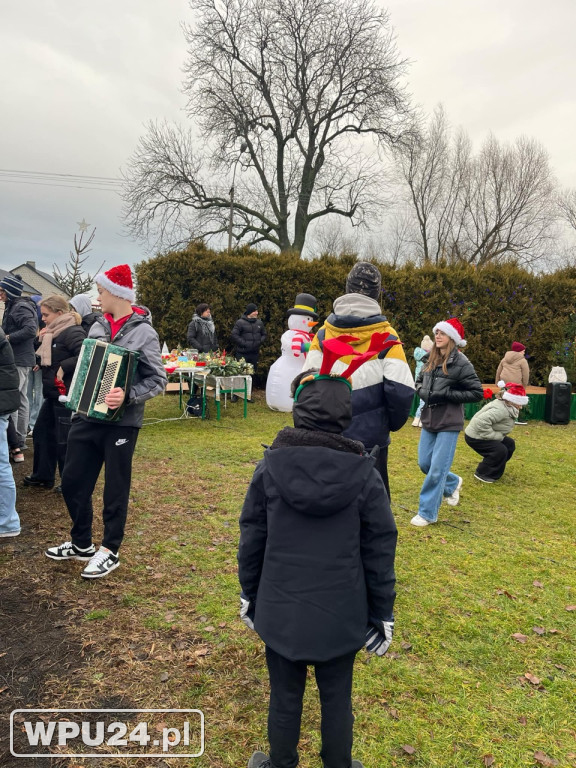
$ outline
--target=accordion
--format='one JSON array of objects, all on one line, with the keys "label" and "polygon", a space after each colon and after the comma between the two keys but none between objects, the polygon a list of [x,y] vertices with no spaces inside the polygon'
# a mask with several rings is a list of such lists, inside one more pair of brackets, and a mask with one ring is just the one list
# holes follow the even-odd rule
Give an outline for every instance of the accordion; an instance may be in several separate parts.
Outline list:
[{"label": "accordion", "polygon": [[128,350],[113,344],[94,339],[88,338],[83,341],[68,395],[66,407],[84,416],[105,421],[114,421],[120,418],[124,409],[124,404],[115,409],[109,408],[104,399],[113,387],[120,387],[127,392],[130,388],[140,353]]}]

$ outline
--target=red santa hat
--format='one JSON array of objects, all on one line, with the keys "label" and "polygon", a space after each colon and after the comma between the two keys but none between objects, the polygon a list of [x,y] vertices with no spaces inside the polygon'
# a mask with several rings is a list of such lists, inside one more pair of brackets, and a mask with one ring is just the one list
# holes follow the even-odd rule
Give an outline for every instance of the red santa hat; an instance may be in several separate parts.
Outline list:
[{"label": "red santa hat", "polygon": [[465,340],[465,333],[463,325],[457,318],[453,317],[448,320],[439,322],[434,326],[433,331],[440,330],[455,342],[457,347],[464,347],[467,343]]},{"label": "red santa hat", "polygon": [[505,390],[502,395],[502,399],[508,401],[517,406],[521,407],[527,405],[529,400],[524,387],[518,384],[511,382],[506,383],[503,381],[499,381],[497,385]]},{"label": "red santa hat", "polygon": [[113,267],[107,271],[96,275],[94,279],[95,283],[104,288],[115,296],[127,300],[131,303],[135,303],[135,293],[133,285],[132,272],[128,264],[123,264]]}]

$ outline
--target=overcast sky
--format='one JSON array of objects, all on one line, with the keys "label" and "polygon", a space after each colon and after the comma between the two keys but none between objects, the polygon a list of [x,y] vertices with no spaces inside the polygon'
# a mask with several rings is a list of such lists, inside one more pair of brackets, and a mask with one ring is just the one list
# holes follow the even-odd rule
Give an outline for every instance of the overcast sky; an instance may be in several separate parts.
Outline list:
[{"label": "overcast sky", "polygon": [[[0,136],[0,169],[117,178],[149,119],[184,120],[181,84],[186,48],[180,24],[194,21],[187,0],[27,0],[17,3],[3,3],[0,36],[1,105]],[[538,139],[549,151],[552,168],[562,185],[576,187],[575,127],[576,123],[576,44],[576,0],[482,0],[391,0],[386,4],[397,34],[399,51],[411,61],[407,85],[415,100],[430,112],[441,101],[452,124],[466,129],[477,146],[490,131],[504,141],[524,134]],[[144,256],[143,249],[122,233],[121,201],[114,191],[55,186],[19,174],[11,184],[0,173],[0,268],[11,269],[26,260],[35,260],[38,268],[51,272],[53,263],[64,266],[79,222],[83,219],[98,229],[88,267],[94,271],[104,260],[107,268],[119,262],[138,263]]]}]

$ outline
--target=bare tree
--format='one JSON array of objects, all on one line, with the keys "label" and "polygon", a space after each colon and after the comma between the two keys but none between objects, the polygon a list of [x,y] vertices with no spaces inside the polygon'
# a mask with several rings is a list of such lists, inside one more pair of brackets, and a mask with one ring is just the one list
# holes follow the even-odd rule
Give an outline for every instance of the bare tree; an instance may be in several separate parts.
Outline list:
[{"label": "bare tree", "polygon": [[320,220],[314,228],[310,230],[306,246],[306,255],[310,254],[314,255],[321,254],[333,256],[358,253],[361,247],[361,239],[354,234],[350,227],[346,227],[347,222],[340,218],[328,217],[324,220]]},{"label": "bare tree", "polygon": [[[165,125],[150,125],[130,161],[125,176],[125,217],[132,234],[147,239],[156,238],[156,244],[181,244],[195,237],[222,236],[228,229],[231,209],[235,242],[268,243],[284,251],[302,251],[310,225],[325,216],[337,215],[357,226],[374,216],[380,205],[380,191],[384,182],[382,151],[397,142],[407,128],[408,103],[399,82],[406,65],[399,57],[387,15],[370,0],[192,0],[191,6],[198,20],[195,27],[185,29],[189,48],[185,84],[189,114],[198,132]],[[240,170],[238,183],[231,184],[238,163]],[[233,200],[229,188],[235,186]],[[239,153],[240,143],[247,147]]]},{"label": "bare tree", "polygon": [[470,160],[471,146],[468,138],[461,130],[452,141],[450,131],[443,107],[438,105],[427,128],[414,131],[410,141],[405,141],[397,146],[396,155],[402,178],[408,187],[409,197],[417,223],[419,238],[415,245],[420,250],[423,261],[437,262],[452,252],[454,243],[458,241],[463,219],[463,194],[470,172]]},{"label": "bare tree", "polygon": [[555,182],[551,173],[547,154],[541,145],[527,138],[520,138],[512,146],[502,145],[492,135],[485,141],[476,157],[472,155],[470,140],[461,130],[452,139],[442,108],[438,107],[426,129],[413,133],[413,139],[399,144],[396,155],[402,176],[407,186],[419,233],[419,245],[423,260],[437,263],[440,259],[459,260],[478,265],[510,259],[529,264],[545,257],[554,236],[555,213],[554,206]]},{"label": "bare tree", "polygon": [[555,188],[546,151],[538,142],[525,138],[520,138],[511,146],[503,146],[493,137],[488,137],[473,165],[473,171],[466,195],[464,228],[466,237],[459,255],[468,263],[480,265],[510,257],[527,264],[535,262],[544,255],[552,237],[555,218],[553,207]]},{"label": "bare tree", "polygon": [[[70,297],[89,291],[92,288],[94,280],[92,275],[85,273],[83,267],[88,258],[88,254],[96,232],[95,227],[84,242],[84,237],[87,231],[88,226],[83,223],[80,228],[80,238],[75,232],[74,237],[74,251],[70,251],[69,260],[66,264],[64,272],[55,264],[53,266],[53,275],[54,279],[60,288]],[[102,269],[103,263],[95,273],[96,274]]]},{"label": "bare tree", "polygon": [[558,194],[557,203],[561,217],[567,222],[572,229],[576,230],[576,189],[564,189]]}]

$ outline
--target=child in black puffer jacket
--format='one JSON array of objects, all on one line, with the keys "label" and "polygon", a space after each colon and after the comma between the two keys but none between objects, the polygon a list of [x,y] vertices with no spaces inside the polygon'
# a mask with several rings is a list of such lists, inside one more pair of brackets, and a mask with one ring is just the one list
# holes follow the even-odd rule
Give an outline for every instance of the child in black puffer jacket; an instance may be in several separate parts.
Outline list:
[{"label": "child in black puffer jacket", "polygon": [[255,751],[249,762],[249,768],[290,768],[297,764],[302,705],[308,664],[314,666],[322,707],[322,762],[332,768],[362,768],[351,756],[353,719],[351,697],[354,658],[361,646],[382,656],[390,645],[393,630],[394,564],[397,531],[382,479],[375,466],[375,458],[364,451],[363,444],[341,435],[351,421],[351,385],[347,379],[318,374],[312,369],[300,374],[292,384],[294,428],[282,428],[256,469],[245,500],[240,521],[239,578],[242,589],[241,617],[264,640],[271,688],[268,724],[270,755]]}]

